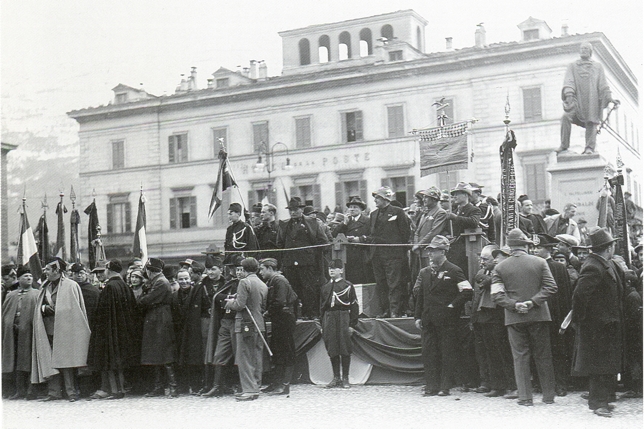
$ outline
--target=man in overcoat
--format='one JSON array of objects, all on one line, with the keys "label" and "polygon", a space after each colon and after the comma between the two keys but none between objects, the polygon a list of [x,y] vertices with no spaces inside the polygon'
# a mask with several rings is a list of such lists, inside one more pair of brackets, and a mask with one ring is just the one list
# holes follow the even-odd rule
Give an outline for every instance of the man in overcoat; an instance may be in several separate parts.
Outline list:
[{"label": "man in overcoat", "polygon": [[458,357],[458,327],[459,317],[465,303],[472,298],[472,287],[460,268],[447,260],[446,254],[449,250],[449,241],[445,236],[437,235],[432,240],[428,247],[430,252],[430,266],[422,269],[414,287],[417,291],[416,309],[414,317],[417,328],[422,330],[422,352],[425,370],[426,387],[423,396],[449,396]]},{"label": "man in overcoat", "polygon": [[456,211],[448,213],[448,229],[451,222],[451,232],[454,237],[449,250],[448,259],[462,269],[466,277],[469,278],[468,259],[466,252],[466,238],[460,235],[467,229],[478,228],[481,216],[481,210],[469,202],[472,194],[472,190],[469,184],[461,181],[451,192],[456,204]]},{"label": "man in overcoat", "polygon": [[508,232],[507,243],[512,250],[511,256],[497,265],[493,271],[491,289],[493,301],[505,308],[505,322],[514,360],[514,370],[519,396],[518,405],[533,406],[530,365],[530,359],[533,358],[536,365],[543,394],[543,403],[554,404],[555,386],[549,330],[551,319],[547,299],[557,292],[557,286],[545,260],[536,256],[528,254],[528,247],[533,244],[518,227]]},{"label": "man in overcoat", "polygon": [[392,188],[384,186],[372,193],[377,209],[370,213],[370,230],[368,235],[360,237],[360,241],[372,244],[382,244],[386,246],[374,246],[370,248],[371,261],[376,282],[376,297],[379,303],[380,313],[376,317],[401,317],[405,309],[405,304],[402,299],[405,293],[404,278],[403,270],[408,269],[407,263],[407,247],[394,245],[399,244],[408,244],[411,233],[410,220],[402,208],[396,207],[391,202],[396,198]]},{"label": "man in overcoat", "polygon": [[63,276],[67,265],[62,259],[54,256],[43,269],[47,279],[41,288],[36,305],[33,322],[34,327],[33,332],[31,382],[36,384],[48,381],[48,396],[44,401],[62,399],[63,380],[68,399],[72,402],[78,400],[75,378],[75,369],[86,366],[90,332],[81,290],[77,283]]},{"label": "man in overcoat", "polygon": [[[346,204],[348,210],[343,222],[339,224],[333,232],[334,237],[341,233],[345,234],[349,242],[359,242],[361,236],[369,235],[369,217],[362,212],[366,209],[366,205],[359,196],[352,196]],[[374,279],[368,254],[368,249],[364,246],[352,246],[346,246],[346,263],[345,276],[347,280],[354,284],[358,284],[373,283]]]},{"label": "man in overcoat", "polygon": [[170,396],[178,396],[176,379],[173,365],[176,359],[175,335],[172,316],[172,288],[162,272],[165,262],[156,258],[149,258],[145,266],[145,270],[149,281],[138,300],[138,304],[143,313],[143,332],[141,350],[141,365],[153,366],[155,373],[154,388],[145,395],[148,397],[161,396],[165,394],[163,379],[163,371],[165,370],[170,391]]},{"label": "man in overcoat", "polygon": [[315,218],[309,218],[303,215],[304,205],[299,197],[291,197],[288,206],[290,220],[280,220],[277,239],[277,247],[285,250],[281,256],[282,271],[298,296],[302,304],[301,313],[303,318],[316,318],[319,314],[319,300],[320,286],[325,275],[321,271],[320,248],[308,248],[289,251],[288,249],[327,244],[329,240]]},{"label": "man in overcoat", "polygon": [[2,374],[14,373],[16,392],[8,399],[22,399],[32,395],[31,384],[28,376],[31,371],[33,318],[39,291],[33,288],[33,277],[28,266],[22,266],[17,269],[17,276],[19,288],[8,293],[2,304]]},{"label": "man in overcoat", "polygon": [[125,387],[124,370],[138,365],[140,357],[140,336],[136,300],[132,291],[126,284],[120,275],[123,268],[120,260],[112,259],[106,266],[106,275],[108,279],[99,297],[91,332],[87,364],[92,370],[101,371],[102,386],[101,391],[110,393],[108,399],[122,399],[125,395]]},{"label": "man in overcoat", "polygon": [[265,328],[263,316],[265,310],[268,291],[266,284],[256,276],[260,265],[253,257],[244,259],[241,263],[243,270],[236,295],[226,300],[225,308],[237,312],[235,319],[236,349],[235,362],[238,366],[242,392],[235,400],[240,401],[251,401],[258,398],[261,384],[263,364],[262,359],[264,346],[261,336],[265,335]]},{"label": "man in overcoat", "polygon": [[617,374],[623,370],[623,311],[624,287],[613,267],[609,262],[613,255],[616,241],[607,230],[600,228],[590,233],[591,253],[582,267],[578,284],[573,294],[573,316],[572,321],[576,335],[573,371],[589,377],[589,389],[588,406],[598,416],[611,417],[613,406],[609,404],[609,397],[613,390]]}]

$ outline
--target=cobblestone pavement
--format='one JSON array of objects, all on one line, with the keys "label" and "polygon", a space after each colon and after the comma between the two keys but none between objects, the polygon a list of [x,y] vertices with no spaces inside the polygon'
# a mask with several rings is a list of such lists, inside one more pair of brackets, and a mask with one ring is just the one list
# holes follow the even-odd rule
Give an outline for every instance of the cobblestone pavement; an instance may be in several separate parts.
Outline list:
[{"label": "cobblestone pavement", "polygon": [[542,404],[540,395],[535,395],[535,407],[519,407],[515,401],[499,398],[487,398],[480,394],[453,391],[450,397],[422,397],[420,386],[354,386],[350,389],[327,389],[312,385],[294,385],[290,397],[270,397],[263,395],[253,402],[236,402],[233,397],[211,398],[184,396],[177,398],[155,398],[127,397],[121,400],[81,401],[71,403],[64,400],[44,403],[36,401],[3,401],[3,428],[55,429],[89,428],[93,429],[110,428],[198,428],[342,428],[393,429],[470,427],[481,428],[495,427],[516,428],[642,428],[642,399],[619,400],[613,418],[604,418],[593,415],[577,391],[565,397],[557,397],[554,405]]}]

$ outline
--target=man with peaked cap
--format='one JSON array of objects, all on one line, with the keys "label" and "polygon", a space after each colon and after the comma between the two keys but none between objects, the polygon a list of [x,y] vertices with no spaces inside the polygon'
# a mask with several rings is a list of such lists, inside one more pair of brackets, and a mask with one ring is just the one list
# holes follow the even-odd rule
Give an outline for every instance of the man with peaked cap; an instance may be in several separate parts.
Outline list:
[{"label": "man with peaked cap", "polygon": [[270,347],[273,353],[272,362],[275,367],[275,381],[261,392],[267,392],[271,395],[290,395],[290,384],[295,363],[296,353],[294,338],[294,332],[296,324],[295,307],[297,300],[297,296],[288,281],[278,270],[278,261],[273,258],[267,258],[259,261],[260,265],[259,274],[268,287],[268,292],[266,308],[271,324],[271,332]]},{"label": "man with peaked cap", "polygon": [[228,280],[215,291],[211,307],[206,350],[205,363],[211,366],[214,375],[211,389],[201,395],[207,397],[220,397],[227,393],[232,393],[232,389],[226,386],[226,379],[232,377],[226,377],[225,370],[229,370],[234,361],[236,344],[235,327],[235,320],[236,312],[225,308],[226,300],[236,294],[242,271],[241,263],[244,258],[240,254],[235,254],[229,260],[224,269],[228,271],[225,276]]},{"label": "man with peaked cap", "polygon": [[452,189],[451,194],[455,201],[457,207],[455,212],[448,213],[448,217],[452,227],[450,232],[452,232],[454,238],[449,249],[448,259],[462,269],[466,277],[469,277],[468,262],[468,258],[466,252],[466,238],[460,236],[467,229],[478,228],[481,216],[481,210],[469,202],[472,194],[471,186],[467,183],[463,182],[459,182],[456,187]]},{"label": "man with peaked cap", "polygon": [[68,399],[72,402],[78,400],[75,378],[75,368],[86,366],[90,331],[81,290],[77,283],[63,275],[68,265],[62,259],[55,257],[48,262],[43,271],[47,279],[40,290],[34,313],[34,319],[31,382],[36,384],[48,381],[48,396],[44,401],[62,399],[63,380]]},{"label": "man with peaked cap", "polygon": [[426,384],[424,396],[449,396],[458,357],[458,329],[460,313],[465,303],[472,298],[472,287],[460,268],[447,260],[446,256],[449,250],[449,240],[443,236],[437,234],[429,245],[430,265],[420,271],[414,287],[417,292],[417,297],[414,317],[417,328],[422,330],[422,352],[425,370],[425,378]]},{"label": "man with peaked cap", "polygon": [[[361,236],[366,236],[369,232],[369,217],[362,212],[366,209],[366,205],[359,196],[352,196],[346,204],[347,208],[347,213],[343,222],[339,224],[333,233],[334,238],[341,233],[346,235],[348,241],[352,243],[359,242]],[[373,272],[368,255],[368,249],[364,246],[346,246],[346,255],[345,278],[350,282],[354,284],[374,283]]]},{"label": "man with peaked cap", "polygon": [[557,239],[547,234],[538,234],[534,253],[546,261],[557,286],[557,292],[548,298],[548,303],[552,322],[550,326],[550,337],[553,365],[555,376],[555,389],[557,396],[566,396],[567,392],[571,363],[572,345],[573,339],[570,330],[566,330],[563,335],[558,332],[562,323],[572,308],[572,295],[573,289],[570,277],[565,265],[555,261],[552,257],[552,252],[559,242]]},{"label": "man with peaked cap", "polygon": [[501,249],[495,244],[486,246],[481,250],[480,259],[481,268],[474,278],[474,296],[472,302],[472,309],[471,322],[474,329],[477,360],[481,370],[481,379],[488,382],[475,389],[477,393],[484,392],[486,397],[494,397],[503,396],[507,399],[516,399],[516,384],[514,378],[512,355],[508,339],[508,334],[504,324],[504,308],[492,302],[491,289],[492,272],[497,264],[499,254],[510,256],[509,249]]},{"label": "man with peaked cap", "polygon": [[370,213],[370,225],[369,234],[360,237],[360,242],[387,246],[370,246],[371,259],[376,285],[376,298],[379,305],[380,313],[376,317],[399,317],[403,315],[406,305],[403,298],[406,293],[403,270],[408,269],[407,263],[407,247],[403,246],[398,247],[394,244],[407,244],[411,235],[410,220],[402,208],[396,207],[391,203],[395,200],[395,194],[390,187],[384,186],[372,193],[377,208]]},{"label": "man with peaked cap", "polygon": [[487,203],[484,196],[482,194],[482,189],[484,186],[473,182],[469,183],[472,190],[472,196],[471,200],[473,205],[479,208],[481,212],[481,217],[479,223],[482,229],[486,233],[488,240],[492,243],[494,243],[496,239],[496,235],[493,214],[494,216],[492,206]]},{"label": "man with peaked cap", "polygon": [[[228,213],[228,217],[231,224],[227,227],[224,248],[225,252],[229,252],[233,251],[236,253],[259,249],[256,235],[252,226],[246,222],[241,220],[242,210],[241,204],[237,203],[233,203],[229,205]],[[225,260],[227,262],[234,253],[227,253]]]},{"label": "man with peaked cap", "polygon": [[572,252],[572,247],[580,245],[579,240],[575,237],[569,234],[559,234],[555,237],[558,242],[557,249],[567,255],[571,264],[578,272],[581,268],[581,264],[576,256]]},{"label": "man with peaked cap", "polygon": [[[349,377],[351,354],[351,335],[358,322],[359,307],[355,290],[351,283],[343,279],[344,263],[339,259],[333,259],[329,265],[329,274],[332,279],[322,287],[320,302],[320,310],[323,338],[327,352],[331,360],[333,372],[333,380],[325,387],[330,388],[338,387],[350,388]],[[342,367],[342,374],[339,373]]]},{"label": "man with peaked cap", "polygon": [[176,342],[172,316],[172,290],[168,281],[163,274],[164,262],[157,258],[149,258],[144,267],[149,281],[146,285],[142,294],[138,299],[138,304],[143,313],[143,331],[141,349],[141,365],[154,367],[155,380],[153,389],[144,396],[148,397],[165,396],[165,384],[163,380],[163,373],[165,369],[170,396],[178,396],[176,379],[173,365],[176,359]]},{"label": "man with peaked cap", "polygon": [[17,269],[17,276],[19,288],[8,293],[2,303],[2,374],[11,374],[15,381],[15,393],[8,399],[15,399],[32,398],[32,388],[29,377],[31,370],[32,354],[33,317],[39,293],[40,292],[32,287],[34,280],[28,266],[22,266]]},{"label": "man with peaked cap", "polygon": [[280,220],[277,238],[277,247],[285,250],[281,256],[282,271],[298,296],[302,306],[302,318],[316,318],[319,314],[319,300],[320,286],[324,280],[324,275],[321,271],[321,259],[322,251],[318,248],[307,248],[290,251],[288,249],[328,244],[329,241],[324,231],[318,223],[317,219],[311,219],[303,215],[304,205],[299,197],[292,197],[288,204],[290,220]]},{"label": "man with peaked cap", "polygon": [[548,303],[548,298],[557,292],[557,286],[545,260],[528,253],[528,248],[533,244],[518,227],[508,232],[507,243],[513,252],[510,257],[496,265],[492,275],[491,293],[493,301],[505,308],[505,322],[514,360],[514,368],[519,397],[518,405],[533,406],[530,364],[530,358],[534,358],[543,394],[543,403],[548,404],[554,403],[555,385],[549,330],[551,319]]},{"label": "man with peaked cap", "polygon": [[[261,250],[268,250],[277,249],[277,240],[278,228],[276,220],[276,213],[277,209],[275,205],[271,204],[266,204],[261,207],[260,218],[261,222],[255,229],[256,234],[258,241],[258,245]],[[278,259],[278,252],[260,252],[261,259],[270,257]]]},{"label": "man with peaked cap", "polygon": [[[190,376],[189,385],[191,393],[198,394],[204,393],[210,390],[209,383],[211,365],[204,366],[212,304],[215,294],[224,285],[223,268],[223,260],[211,258],[206,261],[205,271],[207,275],[194,284],[190,291],[182,311],[183,318],[181,332],[178,363],[182,367],[187,367]],[[193,262],[192,269],[197,264]]]},{"label": "man with peaked cap", "polygon": [[578,284],[573,294],[572,306],[573,310],[572,321],[575,325],[576,338],[573,371],[580,375],[587,375],[589,379],[589,389],[588,406],[596,415],[611,418],[613,406],[609,404],[609,397],[613,394],[617,374],[623,371],[623,305],[625,294],[624,285],[611,263],[616,241],[606,229],[598,228],[589,234],[591,242],[591,253],[582,267]]},{"label": "man with peaked cap", "polygon": [[263,316],[266,309],[266,302],[268,291],[266,284],[256,276],[260,265],[255,258],[250,257],[244,259],[241,263],[242,270],[239,275],[241,278],[235,295],[225,299],[225,309],[235,311],[235,335],[236,339],[235,362],[239,371],[240,384],[242,389],[241,394],[236,397],[236,401],[251,401],[257,399],[260,392],[263,364],[262,359],[264,346],[262,338],[265,334],[265,326]]},{"label": "man with peaked cap", "polygon": [[257,228],[261,223],[262,222],[261,217],[262,204],[263,203],[259,202],[255,204],[251,207],[251,209],[249,223],[253,228]]},{"label": "man with peaked cap", "polygon": [[98,392],[92,395],[92,399],[122,399],[125,395],[125,385],[124,370],[139,365],[141,334],[138,329],[139,325],[135,298],[133,292],[126,284],[120,274],[123,269],[120,259],[112,259],[106,266],[106,272],[107,280],[98,300],[96,313],[92,323],[87,363],[90,368],[100,372],[102,381],[101,392],[109,393],[109,397]]}]

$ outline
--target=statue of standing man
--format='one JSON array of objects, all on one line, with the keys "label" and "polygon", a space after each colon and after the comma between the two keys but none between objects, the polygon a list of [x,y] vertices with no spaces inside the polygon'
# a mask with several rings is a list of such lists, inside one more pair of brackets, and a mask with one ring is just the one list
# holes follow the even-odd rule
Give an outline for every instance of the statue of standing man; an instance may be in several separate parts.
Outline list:
[{"label": "statue of standing man", "polygon": [[591,154],[595,152],[597,129],[597,125],[601,123],[603,110],[610,103],[619,104],[619,100],[613,100],[602,65],[597,62],[591,60],[593,49],[591,44],[586,42],[580,45],[580,59],[568,65],[562,90],[563,107],[565,112],[561,120],[561,145],[557,153],[565,152],[569,149],[572,124],[585,128],[586,147],[583,154]]}]

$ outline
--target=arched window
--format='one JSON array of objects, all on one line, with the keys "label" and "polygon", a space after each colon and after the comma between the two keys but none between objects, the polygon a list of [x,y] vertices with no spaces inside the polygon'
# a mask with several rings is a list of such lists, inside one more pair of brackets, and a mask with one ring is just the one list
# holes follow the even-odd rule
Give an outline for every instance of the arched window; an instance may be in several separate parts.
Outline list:
[{"label": "arched window", "polygon": [[416,36],[417,38],[417,49],[422,52],[423,52],[422,35],[422,34],[421,30],[419,26],[417,26]]},{"label": "arched window", "polygon": [[373,42],[371,30],[369,28],[365,28],[360,31],[360,57],[364,57],[373,54]]},{"label": "arched window", "polygon": [[309,40],[305,38],[299,41],[299,49],[300,61],[300,65],[307,65],[311,64],[310,45]]},{"label": "arched window", "polygon": [[393,39],[394,37],[394,33],[393,28],[390,24],[385,24],[381,29],[381,37],[383,37],[389,40]]},{"label": "arched window", "polygon": [[318,42],[319,62],[321,63],[325,63],[329,62],[330,58],[330,38],[326,35],[321,35]]},{"label": "arched window", "polygon": [[348,59],[352,57],[351,48],[351,35],[345,31],[340,34],[339,39],[339,60],[344,60]]}]

